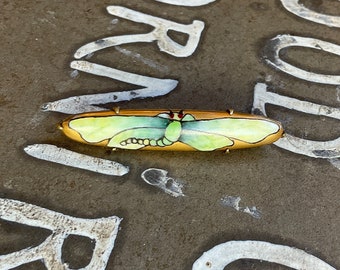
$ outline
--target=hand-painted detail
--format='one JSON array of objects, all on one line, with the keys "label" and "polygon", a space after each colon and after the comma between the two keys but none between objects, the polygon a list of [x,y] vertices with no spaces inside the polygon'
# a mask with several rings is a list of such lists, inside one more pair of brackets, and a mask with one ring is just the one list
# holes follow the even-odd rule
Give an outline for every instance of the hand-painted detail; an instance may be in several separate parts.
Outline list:
[{"label": "hand-painted detail", "polygon": [[257,146],[274,142],[282,136],[283,130],[280,123],[263,117],[251,115],[223,112],[213,112],[191,111],[184,113],[183,111],[175,112],[171,111],[167,112],[159,111],[124,111],[120,110],[118,113],[113,111],[88,113],[77,115],[67,119],[61,124],[61,128],[65,134],[71,138],[84,143],[100,145],[116,148],[125,149],[154,149],[177,150],[192,150],[205,151],[222,150]]}]

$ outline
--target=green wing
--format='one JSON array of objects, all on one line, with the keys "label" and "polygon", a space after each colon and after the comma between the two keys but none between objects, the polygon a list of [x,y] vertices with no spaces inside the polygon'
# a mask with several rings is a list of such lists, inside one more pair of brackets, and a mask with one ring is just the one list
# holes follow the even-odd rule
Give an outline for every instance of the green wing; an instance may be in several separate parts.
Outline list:
[{"label": "green wing", "polygon": [[224,147],[233,145],[233,141],[228,138],[228,137],[221,135],[208,132],[199,131],[185,130],[182,129],[182,134],[178,141],[180,141],[200,151],[211,151]]},{"label": "green wing", "polygon": [[210,151],[225,147],[231,146],[234,144],[233,140],[238,140],[250,143],[256,143],[261,141],[271,134],[275,133],[279,130],[279,126],[275,123],[270,121],[258,119],[232,118],[221,118],[223,119],[202,120],[182,122],[182,133],[179,139],[180,141],[193,147],[201,151]]},{"label": "green wing", "polygon": [[[146,145],[141,145],[139,140],[146,140],[145,142],[156,140],[162,138],[164,135],[165,130],[170,120],[159,117],[135,116],[106,116],[104,117],[85,117],[71,120],[69,124],[70,127],[79,133],[84,140],[89,143],[98,143],[105,140],[109,140],[108,146],[131,149],[136,149],[144,147]],[[137,144],[127,140],[131,138],[137,140]],[[125,146],[120,144],[126,142]]]}]

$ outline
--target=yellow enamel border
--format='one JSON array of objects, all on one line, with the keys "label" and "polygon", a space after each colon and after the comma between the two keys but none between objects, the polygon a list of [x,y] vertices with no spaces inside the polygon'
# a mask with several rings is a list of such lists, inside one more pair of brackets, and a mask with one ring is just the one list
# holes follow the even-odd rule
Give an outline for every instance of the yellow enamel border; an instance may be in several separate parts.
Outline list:
[{"label": "yellow enamel border", "polygon": [[[249,143],[235,139],[233,139],[234,143],[232,146],[225,147],[217,150],[228,150],[255,147],[273,143],[282,137],[284,133],[283,127],[280,122],[264,117],[255,115],[225,111],[212,111],[190,110],[184,110],[184,113],[193,115],[196,120],[206,120],[220,118],[231,118],[252,119],[269,121],[275,123],[279,126],[279,130],[274,134],[269,135],[262,141],[255,143]],[[114,110],[95,112],[90,112],[74,115],[64,120],[59,126],[66,136],[78,142],[89,144],[88,142],[84,141],[78,133],[69,127],[69,122],[74,119],[89,117],[100,117],[120,115],[121,116],[146,116],[153,117],[161,113],[167,112],[171,111],[168,109],[136,110],[126,110],[123,109],[119,110]],[[154,146],[156,147],[148,146],[141,149],[145,150],[158,150],[181,151],[195,151],[195,149],[187,145],[180,142],[177,142],[169,146],[161,147]],[[98,143],[94,143],[90,145],[102,146],[106,146],[109,140],[105,140]],[[176,112],[181,111],[178,109],[171,110]]]}]

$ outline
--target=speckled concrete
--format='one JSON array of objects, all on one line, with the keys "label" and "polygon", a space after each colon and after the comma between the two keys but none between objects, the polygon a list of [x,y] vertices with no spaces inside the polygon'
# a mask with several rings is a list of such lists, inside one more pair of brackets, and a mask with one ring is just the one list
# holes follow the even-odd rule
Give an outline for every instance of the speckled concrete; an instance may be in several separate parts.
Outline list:
[{"label": "speckled concrete", "polygon": [[[1,134],[0,197],[20,200],[69,215],[91,218],[115,215],[123,218],[115,247],[106,269],[190,269],[194,261],[205,251],[220,243],[231,240],[259,240],[297,247],[315,255],[337,268],[340,264],[339,170],[325,160],[308,158],[271,146],[254,149],[235,151],[227,155],[218,152],[198,153],[123,151],[110,154],[104,149],[82,145],[68,140],[56,128],[56,124],[66,115],[40,112],[40,106],[46,102],[81,94],[134,89],[130,85],[83,73],[75,78],[71,78],[69,64],[76,49],[86,43],[106,36],[148,32],[151,27],[120,19],[115,24],[104,8],[113,3],[183,23],[191,23],[195,18],[204,21],[206,25],[198,48],[190,58],[177,58],[160,52],[155,44],[132,44],[120,47],[137,53],[159,65],[155,68],[147,65],[112,48],[99,53],[90,61],[145,75],[179,80],[179,86],[167,96],[118,104],[124,108],[182,108],[223,110],[228,107],[243,112],[250,112],[253,99],[253,89],[256,82],[268,80],[276,93],[339,108],[339,96],[335,86],[306,82],[275,70],[265,64],[261,57],[262,50],[267,40],[279,34],[291,34],[316,38],[340,44],[339,30],[303,20],[286,11],[278,1],[265,0],[253,1],[218,1],[207,6],[192,8],[172,6],[149,0],[145,1],[5,1],[0,2],[0,34],[1,38],[0,77],[0,124]],[[23,147],[33,143],[50,143],[83,153],[117,161],[130,166],[131,172],[123,177],[111,177],[34,159],[23,152]],[[338,122],[268,105],[268,112],[271,117],[282,121],[287,131],[297,136],[317,140],[328,140],[338,138],[340,132]],[[0,220],[0,255],[41,243],[49,232]],[[284,57],[302,68],[339,75],[339,60],[337,56],[301,48],[285,50]],[[141,172],[150,167],[166,169],[171,176],[184,181],[186,197],[174,198],[151,186],[147,186],[140,177]],[[73,268],[86,265],[91,255],[91,243],[73,236],[65,246],[65,259]],[[256,206],[262,213],[260,220],[221,205],[219,200],[226,195],[241,197],[243,206]],[[308,1],[303,3],[315,10],[336,15],[339,8],[337,1]],[[271,269],[272,265],[253,261],[241,261],[230,265],[230,269]],[[20,269],[45,269],[40,262],[20,267]]]}]

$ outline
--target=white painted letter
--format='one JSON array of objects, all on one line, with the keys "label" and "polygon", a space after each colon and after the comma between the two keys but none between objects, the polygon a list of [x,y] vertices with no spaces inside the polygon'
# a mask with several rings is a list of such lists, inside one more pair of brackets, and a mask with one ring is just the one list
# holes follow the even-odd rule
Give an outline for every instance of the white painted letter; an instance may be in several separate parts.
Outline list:
[{"label": "white painted letter", "polygon": [[154,0],[156,1],[172,5],[185,6],[200,6],[208,4],[217,1],[215,0]]},{"label": "white painted letter", "polygon": [[0,217],[5,220],[19,223],[31,226],[43,228],[52,231],[51,235],[42,243],[38,246],[34,247],[30,247],[16,252],[0,256],[0,269],[9,269],[31,262],[42,260],[47,269],[64,270],[69,270],[68,265],[63,263],[62,258],[62,248],[64,241],[68,235],[75,235],[84,236],[89,238],[95,240],[95,246],[92,258],[90,262],[86,267],[81,269],[87,270],[94,269],[105,269],[115,241],[121,219],[115,216],[105,218],[93,219],[82,219],[69,216],[30,204],[14,200],[0,198]]},{"label": "white painted letter", "polygon": [[305,251],[292,247],[284,246],[261,241],[230,241],[216,246],[206,252],[204,252],[202,256],[195,261],[192,268],[194,270],[223,270],[228,265],[236,260],[245,259],[252,259],[276,263],[295,269],[316,270],[314,269],[323,270],[334,270],[336,269],[325,262],[314,256],[305,252]]},{"label": "white painted letter", "polygon": [[335,44],[320,40],[312,38],[308,38],[296,36],[284,35],[279,35],[269,41],[266,45],[264,51],[264,57],[266,62],[270,65],[284,72],[301,79],[309,81],[314,82],[325,84],[329,84],[340,85],[340,75],[327,75],[310,72],[304,70],[291,65],[284,61],[280,59],[279,55],[279,51],[284,48],[294,46],[305,47],[324,51],[340,56],[340,46]]},{"label": "white painted letter", "polygon": [[24,150],[27,154],[36,158],[64,165],[87,170],[92,171],[103,174],[117,176],[121,176],[126,174],[129,172],[129,168],[117,162],[109,160],[99,158],[77,153],[69,150],[52,145],[48,144],[34,144],[34,145],[25,146]]},{"label": "white painted letter", "polygon": [[286,9],[294,14],[307,20],[326,25],[330,27],[340,27],[340,17],[338,16],[334,16],[321,14],[311,10],[305,7],[301,4],[299,4],[299,0],[281,0],[281,2]]},{"label": "white painted letter", "polygon": [[[283,96],[267,91],[267,85],[262,83],[257,83],[254,90],[254,95],[253,110],[259,109],[266,116],[265,105],[267,103],[280,106],[309,114],[324,116],[340,120],[340,109],[317,104]],[[328,141],[312,141],[303,139],[287,134],[285,136],[276,142],[274,144],[281,148],[300,154],[316,158],[326,158],[331,159],[340,157],[340,137],[334,140]]]},{"label": "white painted letter", "polygon": [[119,92],[113,92],[101,94],[84,95],[72,97],[47,103],[42,106],[42,111],[55,111],[70,114],[75,114],[84,112],[105,110],[104,108],[92,105],[111,103],[122,101],[128,101],[137,98],[142,98],[160,96],[164,95],[172,91],[177,85],[179,81],[168,79],[160,79],[131,73],[86,61],[71,61],[71,67],[73,68],[88,73],[109,78],[145,87],[141,89]]},{"label": "white painted letter", "polygon": [[[81,47],[77,50],[74,56],[77,59],[81,58],[89,54],[97,51],[106,48],[123,44],[141,42],[150,42],[157,41],[160,50],[177,57],[188,57],[194,52],[199,42],[201,33],[204,28],[204,24],[202,21],[196,20],[191,24],[187,25],[177,23],[149,15],[119,6],[108,6],[107,10],[110,14],[140,23],[148,24],[154,27],[155,29],[149,33],[143,34],[128,35],[109,37],[92,42]],[[188,35],[189,37],[185,46],[181,45],[170,38],[167,33],[170,30],[180,32]]]}]

